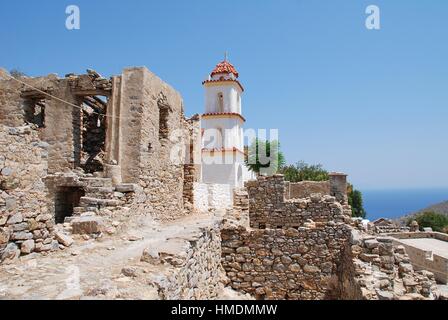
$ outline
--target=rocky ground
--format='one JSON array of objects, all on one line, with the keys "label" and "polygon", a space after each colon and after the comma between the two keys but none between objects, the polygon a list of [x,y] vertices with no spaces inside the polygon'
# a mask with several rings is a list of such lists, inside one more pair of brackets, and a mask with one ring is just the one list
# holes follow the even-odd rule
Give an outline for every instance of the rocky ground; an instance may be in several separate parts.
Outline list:
[{"label": "rocky ground", "polygon": [[[152,284],[151,278],[163,271],[164,266],[150,264],[140,261],[143,251],[149,247],[164,247],[172,251],[181,250],[178,239],[192,234],[202,226],[210,225],[219,218],[219,214],[196,215],[172,222],[162,224],[154,221],[149,217],[142,216],[134,218],[126,227],[115,234],[87,240],[81,238],[75,239],[75,243],[68,248],[45,256],[35,253],[20,258],[12,263],[0,266],[0,299],[161,299],[157,286]],[[229,289],[223,289],[221,295],[217,298],[226,299],[246,298]]]}]

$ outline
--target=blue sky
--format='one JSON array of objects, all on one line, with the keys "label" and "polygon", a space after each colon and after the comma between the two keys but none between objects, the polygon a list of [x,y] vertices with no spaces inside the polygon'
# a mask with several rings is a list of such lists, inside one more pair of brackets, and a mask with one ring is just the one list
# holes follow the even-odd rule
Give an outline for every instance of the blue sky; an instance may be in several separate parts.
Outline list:
[{"label": "blue sky", "polygon": [[[369,0],[300,0],[160,1],[32,1],[15,0],[0,3],[0,66],[8,69],[17,68],[32,76],[55,73],[61,76],[68,72],[82,73],[87,68],[93,68],[105,76],[119,73],[123,67],[145,65],[183,94],[187,115],[203,112],[203,90],[201,82],[228,50],[230,60],[240,72],[240,79],[246,90],[243,99],[243,112],[250,128],[279,128],[282,147],[288,162],[304,160],[310,163],[322,163],[327,169],[347,172],[352,182],[360,188],[415,188],[448,187],[448,27],[446,21],[448,2],[444,0],[399,0],[391,1]],[[375,3],[381,10],[381,31],[367,30],[364,25],[366,6]],[[65,27],[65,7],[71,4],[79,5],[81,12],[81,30],[68,31]]]}]

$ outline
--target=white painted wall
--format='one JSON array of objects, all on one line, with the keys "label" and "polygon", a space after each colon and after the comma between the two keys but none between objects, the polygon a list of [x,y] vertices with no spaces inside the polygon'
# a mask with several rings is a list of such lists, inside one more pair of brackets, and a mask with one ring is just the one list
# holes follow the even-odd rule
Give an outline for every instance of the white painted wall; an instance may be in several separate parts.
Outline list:
[{"label": "white painted wall", "polygon": [[[238,117],[217,117],[207,118],[201,118],[201,128],[204,129],[203,142],[203,146],[206,148],[231,148],[235,147],[242,151],[243,151],[244,147],[243,127],[243,120]],[[223,145],[221,140],[218,136],[219,129],[221,129],[223,137]],[[216,139],[212,139],[213,136]]]},{"label": "white painted wall", "polygon": [[[225,82],[224,84],[218,85],[212,83],[208,84],[205,84],[205,113],[231,112],[236,113],[241,113],[241,96],[242,92],[240,87],[237,83],[233,82]],[[222,111],[219,110],[218,100],[218,96],[219,92],[223,94],[224,104],[224,110]]]},{"label": "white painted wall", "polygon": [[194,208],[202,212],[208,211],[210,209],[222,209],[231,208],[233,205],[233,189],[230,185],[226,184],[214,184],[198,183],[194,183],[193,187],[194,203]]}]

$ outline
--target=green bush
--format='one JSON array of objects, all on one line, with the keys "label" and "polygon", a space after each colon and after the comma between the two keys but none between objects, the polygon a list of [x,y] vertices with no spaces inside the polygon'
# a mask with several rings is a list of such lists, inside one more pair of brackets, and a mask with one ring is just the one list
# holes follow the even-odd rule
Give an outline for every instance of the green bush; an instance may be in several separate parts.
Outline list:
[{"label": "green bush", "polygon": [[409,226],[413,219],[417,221],[421,230],[424,228],[429,227],[434,231],[440,232],[444,232],[444,229],[448,228],[448,216],[441,214],[440,214],[433,212],[425,212],[418,215],[414,218],[409,219],[408,224]]},{"label": "green bush", "polygon": [[281,173],[285,176],[285,180],[290,182],[311,181],[325,181],[329,179],[328,173],[320,164],[316,165],[309,165],[302,161],[300,161],[294,165],[285,166],[281,169]]}]

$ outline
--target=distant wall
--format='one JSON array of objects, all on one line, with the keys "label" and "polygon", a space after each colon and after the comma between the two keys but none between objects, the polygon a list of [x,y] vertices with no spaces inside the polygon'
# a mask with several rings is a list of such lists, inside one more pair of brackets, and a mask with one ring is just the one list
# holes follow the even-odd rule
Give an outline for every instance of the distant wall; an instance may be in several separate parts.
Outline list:
[{"label": "distant wall", "polygon": [[276,175],[271,177],[260,177],[256,180],[247,182],[246,186],[249,196],[249,214],[251,227],[258,228],[286,228],[291,227],[296,228],[301,226],[310,219],[316,222],[325,223],[329,221],[343,221],[345,214],[344,207],[331,196],[324,196],[317,194],[313,195],[309,198],[293,199],[285,200],[286,184],[282,175]]},{"label": "distant wall", "polygon": [[330,181],[323,181],[319,182],[313,181],[303,181],[301,182],[292,183],[288,182],[286,184],[286,191],[285,195],[286,199],[291,199],[306,198],[311,196],[311,194],[319,193],[322,195],[330,195]]},{"label": "distant wall", "polygon": [[406,239],[418,239],[431,238],[447,242],[448,240],[448,235],[446,234],[435,232],[408,232],[404,233],[400,233],[390,234],[394,239],[395,244],[404,246],[408,255],[409,255],[412,264],[416,270],[427,270],[434,273],[436,280],[444,284],[448,284],[448,258],[436,254],[430,250],[423,250],[401,240]]}]

